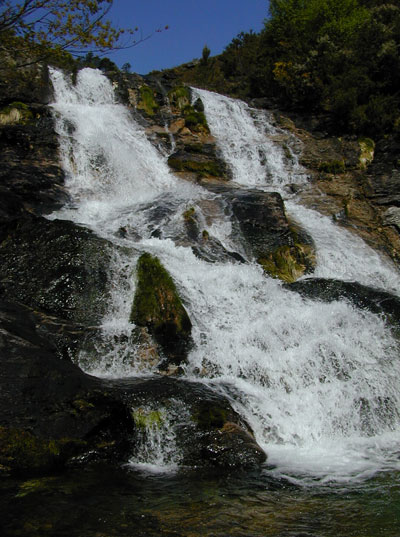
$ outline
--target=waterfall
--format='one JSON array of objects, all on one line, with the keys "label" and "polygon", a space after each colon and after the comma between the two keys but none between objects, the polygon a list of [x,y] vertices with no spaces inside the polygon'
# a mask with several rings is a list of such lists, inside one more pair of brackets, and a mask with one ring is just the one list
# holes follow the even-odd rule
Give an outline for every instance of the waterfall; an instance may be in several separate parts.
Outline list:
[{"label": "waterfall", "polygon": [[292,148],[294,138],[273,125],[267,111],[251,109],[246,103],[204,90],[193,89],[195,95],[201,98],[204,105],[208,123],[219,144],[225,160],[231,168],[234,181],[244,186],[283,191],[284,186],[290,184],[300,184],[306,182],[306,175],[298,162],[297,157]]},{"label": "waterfall", "polygon": [[[315,480],[347,480],[358,479],[380,470],[400,467],[396,454],[400,440],[400,376],[399,345],[391,330],[380,316],[356,308],[344,299],[327,304],[303,298],[282,286],[280,282],[264,275],[262,269],[254,263],[207,262],[195,256],[190,247],[176,244],[173,238],[181,220],[175,216],[190,205],[201,211],[201,201],[214,200],[217,195],[172,176],[164,159],[146,138],[145,133],[123,106],[115,103],[111,85],[100,72],[86,69],[79,73],[76,87],[70,85],[58,71],[51,72],[57,101],[53,104],[72,204],[51,217],[68,218],[91,227],[95,232],[124,247],[124,254],[116,258],[112,273],[117,275],[108,313],[103,321],[104,345],[99,347],[100,359],[90,373],[110,377],[153,373],[151,368],[139,373],[129,338],[127,288],[132,295],[134,284],[126,283],[140,252],[147,251],[158,256],[177,284],[193,324],[194,346],[185,369],[185,378],[206,384],[230,397],[236,410],[250,423],[274,470],[265,470],[301,483],[311,483]],[[237,184],[247,187],[284,191],[285,184],[305,181],[306,177],[295,159],[287,159],[275,139],[282,134],[268,121],[267,113],[250,109],[245,103],[196,89],[204,104],[209,124]],[[358,281],[391,290],[398,282],[399,274],[362,242],[352,242],[350,251],[335,251],[350,241],[346,233],[326,220],[297,206],[292,198],[288,209],[313,234],[319,251],[317,274]],[[160,441],[158,434],[173,435],[169,425],[146,431],[152,450],[147,459],[135,463],[179,464],[179,455],[156,451],[169,443]],[[227,216],[222,214],[216,225],[221,237],[234,242]],[[163,234],[154,235],[154,211],[160,208]],[[115,232],[122,226],[135,228],[136,232],[121,239]],[[125,333],[124,344],[111,343]],[[325,246],[321,234],[326,232],[330,237]],[[126,353],[130,354],[130,366],[125,359]]]}]

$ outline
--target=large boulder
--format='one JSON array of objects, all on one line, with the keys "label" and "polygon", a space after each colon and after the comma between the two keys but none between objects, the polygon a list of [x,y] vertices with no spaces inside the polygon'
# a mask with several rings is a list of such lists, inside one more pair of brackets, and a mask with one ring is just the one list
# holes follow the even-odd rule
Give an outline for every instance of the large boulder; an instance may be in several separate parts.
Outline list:
[{"label": "large boulder", "polygon": [[22,472],[49,470],[63,465],[77,458],[88,459],[95,457],[104,457],[112,460],[128,458],[134,425],[126,406],[111,394],[101,381],[85,374],[68,360],[57,359],[53,346],[38,334],[34,313],[19,305],[0,301],[0,424],[0,470]]},{"label": "large boulder", "polygon": [[217,190],[225,193],[238,223],[239,229],[245,240],[246,247],[250,256],[256,259],[270,276],[289,282],[294,281],[305,274],[312,273],[315,267],[315,250],[312,238],[296,224],[287,218],[283,200],[280,194],[275,192],[265,192],[253,190],[228,189],[220,186]]},{"label": "large boulder", "polygon": [[[142,429],[142,435],[137,434],[133,460],[139,458],[147,440],[147,435],[158,431],[160,436],[166,436],[162,441],[172,443],[175,451],[171,456],[180,466],[203,467],[218,467],[222,469],[259,467],[268,458],[255,439],[252,429],[238,413],[234,411],[228,398],[215,390],[203,384],[180,379],[160,378],[121,381],[117,383],[124,402],[131,406],[134,420],[137,428]],[[163,445],[164,451],[169,452],[169,445]]]},{"label": "large boulder", "polygon": [[324,302],[331,302],[345,298],[358,308],[367,309],[372,312],[385,316],[388,321],[393,324],[400,325],[400,298],[388,292],[363,285],[357,282],[349,282],[333,279],[317,278],[313,278],[291,283],[287,288],[300,294],[305,297],[320,300]]},{"label": "large boulder", "polygon": [[15,300],[48,314],[87,325],[99,323],[105,311],[108,293],[108,275],[111,253],[109,242],[95,236],[92,232],[67,221],[50,221],[40,217],[31,216],[17,220],[2,228],[2,241],[0,245],[0,296],[9,300]]}]

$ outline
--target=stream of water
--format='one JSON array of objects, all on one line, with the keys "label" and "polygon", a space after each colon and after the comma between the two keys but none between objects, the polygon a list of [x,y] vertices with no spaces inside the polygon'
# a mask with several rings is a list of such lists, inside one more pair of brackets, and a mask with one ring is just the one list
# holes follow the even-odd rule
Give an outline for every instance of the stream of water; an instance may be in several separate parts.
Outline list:
[{"label": "stream of water", "polygon": [[[357,487],[390,474],[398,484],[400,440],[400,374],[399,343],[381,316],[356,308],[344,300],[327,303],[305,299],[283,287],[280,282],[266,276],[256,263],[207,262],[195,256],[190,247],[176,244],[183,212],[193,206],[200,214],[205,202],[218,202],[219,195],[175,177],[167,167],[166,160],[147,139],[144,130],[132,118],[126,108],[115,102],[111,84],[99,71],[85,69],[79,72],[76,86],[72,86],[58,70],[51,73],[57,101],[53,105],[72,204],[51,217],[70,219],[86,226],[131,253],[116,255],[112,271],[116,278],[109,309],[102,326],[104,340],[112,341],[119,334],[128,334],[132,327],[128,322],[130,302],[135,286],[128,278],[141,252],[156,254],[174,278],[193,324],[194,346],[184,371],[187,378],[208,384],[233,398],[233,406],[252,426],[257,440],[268,455],[268,464],[257,477],[257,488],[272,478],[321,494],[325,485]],[[288,195],[287,184],[303,184],[308,178],[299,165],[289,136],[285,142],[287,151],[282,150],[282,132],[273,125],[267,113],[251,109],[244,103],[202,90],[194,91],[202,99],[209,126],[233,175],[234,182],[244,188],[279,191],[286,198],[286,211],[312,235],[317,248],[317,268],[314,275],[358,282],[398,294],[400,279],[398,270],[350,232],[336,226],[330,219],[297,204],[295,195]],[[85,365],[84,355],[80,362],[91,374],[114,378],[153,373],[132,361],[126,362],[129,340],[107,348],[96,364]],[[225,245],[241,250],[240,239],[233,234],[229,217],[221,211],[208,226],[204,215],[205,228]],[[167,442],[153,436],[154,450],[134,463],[168,467],[173,431],[166,429]],[[301,535],[297,533],[259,533],[257,528],[251,533],[209,533],[215,535]],[[322,534],[303,527],[304,535],[335,535],[334,523]],[[260,510],[268,503],[260,488],[253,509]],[[396,533],[365,532],[335,534],[363,536],[392,535]],[[179,453],[172,457],[174,471],[179,467]],[[282,500],[295,497],[294,491],[282,493]],[[133,231],[122,237],[117,232],[122,227]],[[154,207],[161,209],[162,216],[154,220]]]}]

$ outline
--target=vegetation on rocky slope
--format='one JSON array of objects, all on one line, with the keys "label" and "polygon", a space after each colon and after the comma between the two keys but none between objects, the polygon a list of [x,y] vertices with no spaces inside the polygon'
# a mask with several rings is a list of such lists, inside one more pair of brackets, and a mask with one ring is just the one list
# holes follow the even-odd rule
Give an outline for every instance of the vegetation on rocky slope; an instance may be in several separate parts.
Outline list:
[{"label": "vegetation on rocky slope", "polygon": [[270,0],[270,16],[260,33],[241,33],[229,44],[221,55],[193,65],[176,69],[177,75],[188,82],[243,98],[265,98],[283,108],[325,114],[331,130],[354,133],[363,133],[374,137],[390,132],[400,134],[400,98],[398,90],[400,83],[400,9],[398,3],[379,0],[311,0],[306,2],[295,0]]}]

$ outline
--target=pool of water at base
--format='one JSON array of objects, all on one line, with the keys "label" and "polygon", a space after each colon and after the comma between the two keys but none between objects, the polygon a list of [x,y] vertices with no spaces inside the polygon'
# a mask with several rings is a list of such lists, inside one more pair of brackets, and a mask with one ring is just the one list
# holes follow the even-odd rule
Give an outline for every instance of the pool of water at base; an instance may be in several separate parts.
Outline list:
[{"label": "pool of water at base", "polygon": [[341,486],[337,485],[300,488],[283,480],[276,480],[260,473],[235,471],[230,474],[189,470],[170,475],[151,474],[129,467],[117,468],[101,464],[83,469],[72,469],[64,474],[25,478],[3,478],[0,483],[0,534],[4,537],[183,537],[343,537],[400,537],[400,472],[393,472],[379,475],[363,483]]}]

